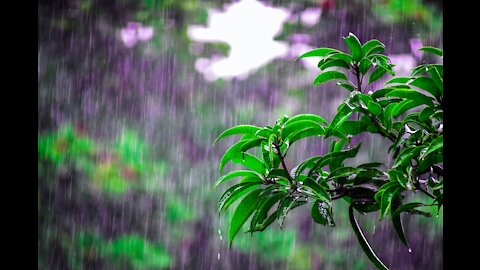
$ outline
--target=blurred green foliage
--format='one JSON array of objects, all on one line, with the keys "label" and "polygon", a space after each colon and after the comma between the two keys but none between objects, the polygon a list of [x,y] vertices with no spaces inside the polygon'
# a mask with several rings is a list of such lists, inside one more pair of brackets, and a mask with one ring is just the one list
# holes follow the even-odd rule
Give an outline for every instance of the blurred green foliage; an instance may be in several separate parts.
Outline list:
[{"label": "blurred green foliage", "polygon": [[[156,243],[152,243],[137,235],[127,235],[121,236],[112,240],[105,240],[96,234],[88,232],[79,232],[76,236],[76,251],[81,259],[93,260],[106,259],[111,263],[111,267],[122,267],[125,263],[129,264],[132,269],[164,269],[169,268],[172,262],[172,258],[164,247],[160,244]],[[77,262],[75,268],[80,269],[81,264]]]},{"label": "blurred green foliage", "polygon": [[134,131],[127,130],[122,133],[118,140],[114,142],[112,146],[105,146],[84,134],[78,131],[70,124],[66,124],[57,132],[41,135],[38,138],[38,148],[39,160],[47,160],[58,166],[72,166],[76,168],[86,175],[91,181],[94,186],[107,193],[116,194],[124,193],[130,189],[143,190],[149,192],[155,192],[162,191],[159,180],[168,174],[166,162],[158,160],[153,160],[149,151],[145,144]]}]

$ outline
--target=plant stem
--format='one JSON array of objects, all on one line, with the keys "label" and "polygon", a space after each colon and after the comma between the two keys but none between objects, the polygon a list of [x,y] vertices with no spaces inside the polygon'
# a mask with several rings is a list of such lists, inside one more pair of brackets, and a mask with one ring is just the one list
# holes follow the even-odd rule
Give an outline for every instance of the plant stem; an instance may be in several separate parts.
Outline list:
[{"label": "plant stem", "polygon": [[363,93],[362,91],[361,84],[362,84],[360,76],[361,76],[360,74],[359,67],[356,63],[353,67],[355,71],[353,74],[356,76],[357,80],[357,90],[362,93]]},{"label": "plant stem", "polygon": [[[364,112],[376,125],[380,130],[380,132],[383,136],[388,138],[389,139],[393,142],[395,142],[396,138],[396,137],[393,133],[389,133],[387,129],[373,116],[368,113],[369,112]],[[352,66],[355,72],[351,72],[356,76],[357,82],[357,90],[362,93],[362,89],[361,86],[363,78],[360,73],[359,68],[360,67],[356,64]]]},{"label": "plant stem", "polygon": [[282,166],[287,176],[287,180],[288,180],[290,184],[294,184],[293,179],[292,179],[290,174],[287,168],[279,146],[279,145],[275,143],[273,144],[277,151],[277,155],[280,159]]},{"label": "plant stem", "polygon": [[429,192],[421,188],[420,184],[416,183],[415,184],[414,183],[415,187],[423,193],[425,194],[431,198],[435,200],[437,199],[436,196],[435,196]]}]

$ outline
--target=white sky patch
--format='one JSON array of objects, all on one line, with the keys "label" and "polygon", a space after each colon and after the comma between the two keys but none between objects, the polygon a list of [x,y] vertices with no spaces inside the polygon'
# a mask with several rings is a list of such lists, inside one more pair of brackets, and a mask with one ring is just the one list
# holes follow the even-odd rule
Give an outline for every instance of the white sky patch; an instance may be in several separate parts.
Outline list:
[{"label": "white sky patch", "polygon": [[300,18],[301,22],[305,25],[310,27],[313,26],[318,23],[322,12],[323,11],[319,8],[307,8],[301,13]]},{"label": "white sky patch", "polygon": [[198,59],[196,65],[196,70],[204,74],[206,80],[212,81],[219,78],[230,79],[234,77],[241,79],[246,78],[250,73],[275,59],[286,55],[288,51],[288,46],[285,42],[273,41],[274,37],[282,30],[283,25],[288,18],[290,14],[288,10],[283,8],[275,8],[269,7],[255,0],[241,0],[241,1],[225,6],[225,11],[221,12],[214,10],[209,10],[209,19],[207,27],[193,25],[188,28],[188,35],[192,40],[200,42],[226,42],[230,47],[230,51],[228,57],[220,57],[216,59]]}]

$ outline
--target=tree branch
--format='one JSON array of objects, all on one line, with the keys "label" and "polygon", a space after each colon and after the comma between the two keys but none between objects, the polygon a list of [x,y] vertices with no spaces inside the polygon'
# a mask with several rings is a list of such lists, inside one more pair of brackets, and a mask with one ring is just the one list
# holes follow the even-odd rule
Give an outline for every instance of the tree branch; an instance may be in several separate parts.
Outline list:
[{"label": "tree branch", "polygon": [[279,157],[283,168],[287,176],[287,180],[288,180],[290,184],[294,184],[293,180],[286,166],[284,159],[284,157],[282,156],[280,148],[278,144],[274,143],[273,145],[277,151],[276,155]]}]

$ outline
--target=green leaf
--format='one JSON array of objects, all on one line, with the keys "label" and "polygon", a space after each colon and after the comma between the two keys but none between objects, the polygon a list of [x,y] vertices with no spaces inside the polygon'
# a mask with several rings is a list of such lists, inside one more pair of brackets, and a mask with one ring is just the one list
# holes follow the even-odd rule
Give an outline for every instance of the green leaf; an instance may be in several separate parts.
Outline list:
[{"label": "green leaf", "polygon": [[330,58],[326,60],[322,62],[322,61],[319,62],[319,66],[320,70],[324,70],[331,67],[339,67],[343,68],[348,69],[350,68],[349,64],[343,60],[339,59],[330,59]]},{"label": "green leaf", "polygon": [[370,74],[368,84],[370,84],[384,76],[386,74],[387,70],[381,67],[379,67],[376,69]]},{"label": "green leaf", "polygon": [[389,213],[391,208],[392,202],[397,194],[404,189],[403,188],[403,187],[396,185],[390,187],[383,192],[381,200],[380,207],[381,212],[380,217],[382,219]]},{"label": "green leaf", "polygon": [[300,114],[295,116],[294,116],[285,122],[285,125],[291,124],[291,123],[303,120],[308,120],[316,122],[319,122],[326,125],[328,124],[326,120],[320,116],[313,114]]},{"label": "green leaf", "polygon": [[403,113],[408,110],[416,107],[422,105],[422,103],[418,102],[415,100],[410,100],[406,99],[397,104],[396,105],[391,112],[391,114],[393,117],[397,117]]},{"label": "green leaf", "polygon": [[440,90],[432,79],[427,77],[421,76],[423,77],[418,77],[413,80],[409,84],[420,88],[430,93],[433,97],[437,98],[441,97],[441,92]]},{"label": "green leaf", "polygon": [[[267,226],[271,224],[276,217],[274,217],[272,221],[268,225],[266,224],[265,224],[268,218],[268,211],[286,194],[280,193],[264,193],[261,200],[258,205],[259,205],[258,208],[254,214],[253,214],[250,226],[250,230],[247,232],[252,232],[256,231],[257,224],[263,225],[267,225]],[[267,228],[266,227],[266,226],[262,228],[263,229]]]},{"label": "green leaf", "polygon": [[379,41],[375,39],[372,39],[363,44],[362,49],[364,56],[369,56],[376,53],[380,53],[384,51],[385,49],[385,45]]},{"label": "green leaf", "polygon": [[233,127],[226,130],[218,136],[212,145],[212,146],[219,140],[225,137],[238,134],[256,134],[254,133],[261,129],[260,128],[256,126],[250,125],[240,125]]},{"label": "green leaf", "polygon": [[250,169],[263,175],[265,174],[267,169],[266,168],[263,162],[261,162],[258,158],[247,153],[242,153],[242,157],[240,158],[236,158],[232,160],[235,163],[241,164]]},{"label": "green leaf", "polygon": [[246,231],[246,233],[251,232],[263,231],[269,226],[277,219],[278,215],[278,210],[276,210],[262,222],[257,222],[256,226],[252,229],[251,227],[250,230]]},{"label": "green leaf", "polygon": [[240,147],[240,151],[243,152],[244,152],[252,148],[260,146],[262,141],[266,140],[262,138],[257,138],[259,139],[252,139],[248,140]]},{"label": "green leaf", "polygon": [[222,195],[219,200],[217,204],[217,208],[219,215],[221,211],[226,211],[230,205],[234,203],[237,200],[248,192],[256,188],[260,185],[261,181],[257,182],[245,182],[237,184],[227,189]]},{"label": "green leaf", "polygon": [[441,49],[429,46],[426,46],[419,49],[419,50],[434,54],[438,56],[443,56],[443,50]]},{"label": "green leaf", "polygon": [[316,161],[322,158],[322,156],[315,156],[306,160],[301,163],[296,167],[293,170],[292,168],[292,172],[295,176],[296,179],[306,168],[310,168],[313,167]]},{"label": "green leaf", "polygon": [[230,248],[231,248],[234,238],[243,225],[253,213],[257,207],[260,199],[259,195],[262,191],[261,188],[253,191],[246,196],[244,198],[239,204],[236,209],[231,220],[229,230],[229,236]]},{"label": "green leaf", "polygon": [[289,178],[289,177],[285,171],[284,169],[274,169],[270,171],[267,177],[270,178],[283,178],[288,180]]},{"label": "green leaf", "polygon": [[338,71],[332,71],[326,71],[320,74],[315,78],[313,82],[313,86],[317,86],[318,85],[326,82],[332,80],[343,80],[348,81],[348,79],[346,75]]},{"label": "green leaf", "polygon": [[407,77],[398,77],[394,78],[386,82],[385,84],[395,84],[393,83],[402,84],[406,84],[411,80],[412,80],[411,78]]},{"label": "green leaf", "polygon": [[352,59],[351,56],[345,53],[341,52],[332,52],[334,53],[330,53],[326,56],[330,59],[335,59],[342,60],[347,63],[350,63]]},{"label": "green leaf", "polygon": [[435,85],[440,91],[440,95],[444,96],[443,95],[443,79],[439,72],[437,68],[433,67],[434,68],[428,69],[428,73],[430,74],[431,78],[435,84]]},{"label": "green leaf", "polygon": [[421,73],[425,73],[429,71],[431,69],[436,69],[440,76],[441,77],[443,77],[443,65],[439,64],[423,64],[425,65],[420,65],[418,66],[413,69],[412,70],[411,76],[415,76]]},{"label": "green leaf", "polygon": [[342,103],[344,104],[340,105],[338,110],[336,114],[329,125],[327,135],[329,135],[330,131],[337,129],[337,127],[341,125],[344,121],[348,120],[353,111],[346,103]]},{"label": "green leaf", "polygon": [[408,89],[396,89],[385,95],[388,97],[399,97],[408,99],[414,101],[418,104],[425,104],[428,106],[433,106],[432,98],[431,98],[420,93],[414,90]]},{"label": "green leaf", "polygon": [[243,176],[258,177],[261,181],[261,176],[257,173],[252,171],[242,170],[238,170],[226,174],[221,177],[217,180],[213,186],[213,188],[216,188],[219,184],[224,182],[225,181],[236,177]]},{"label": "green leaf", "polygon": [[278,156],[275,154],[274,147],[273,147],[276,137],[276,135],[275,134],[271,134],[268,141],[269,149],[269,164],[273,164],[274,161],[276,156]]},{"label": "green leaf", "polygon": [[224,167],[229,161],[234,159],[238,159],[242,157],[242,153],[240,149],[242,145],[248,141],[249,140],[240,140],[229,148],[222,157],[219,166],[219,172],[221,173]]},{"label": "green leaf", "polygon": [[418,202],[414,202],[410,203],[404,204],[397,208],[392,212],[392,216],[398,216],[403,212],[408,212],[408,211],[419,207],[426,206],[427,206],[426,204]]},{"label": "green leaf", "polygon": [[349,219],[357,239],[360,245],[369,259],[378,269],[387,270],[388,270],[388,268],[378,257],[373,250],[369,244],[360,227],[354,215],[353,211],[353,207],[351,204],[349,207]]},{"label": "green leaf", "polygon": [[365,74],[370,68],[372,64],[371,62],[368,58],[364,58],[360,61],[359,66],[359,70],[361,74]]},{"label": "green leaf", "polygon": [[382,88],[384,89],[380,89],[371,94],[371,98],[373,99],[377,99],[379,98],[386,97],[384,96],[395,89],[393,88]]},{"label": "green leaf", "polygon": [[308,175],[312,176],[316,169],[324,167],[324,166],[329,165],[329,169],[332,171],[336,169],[345,159],[354,157],[356,156],[361,145],[361,143],[358,143],[354,148],[346,150],[336,152],[332,152],[328,153],[320,158],[316,160],[315,164],[312,167]]},{"label": "green leaf", "polygon": [[428,156],[429,154],[434,152],[440,149],[443,149],[443,135],[441,135],[430,143],[425,154],[422,155],[422,158],[424,158]]},{"label": "green leaf", "polygon": [[367,105],[368,109],[368,111],[372,113],[373,115],[378,116],[380,114],[381,110],[381,106],[377,103],[373,101],[369,101]]},{"label": "green leaf", "polygon": [[277,211],[277,220],[278,218],[280,228],[282,229],[284,221],[288,213],[295,208],[304,204],[308,202],[301,200],[300,201],[300,197],[298,197],[288,196],[283,198],[279,204]]},{"label": "green leaf", "polygon": [[357,135],[367,130],[367,123],[362,121],[348,120],[342,123],[338,128],[337,126],[337,130],[345,134],[353,135]]},{"label": "green leaf", "polygon": [[260,129],[254,134],[256,137],[260,137],[264,139],[268,139],[269,137],[272,133],[272,128],[265,127],[261,129]]},{"label": "green leaf", "polygon": [[331,205],[322,202],[318,200],[317,200],[312,204],[311,213],[312,219],[317,223],[324,225],[329,225],[330,227],[334,227],[335,223],[332,216],[332,209]]},{"label": "green leaf", "polygon": [[327,202],[331,201],[330,195],[328,194],[326,190],[313,180],[312,178],[308,177],[304,179],[303,186],[310,188],[319,199],[325,202]]},{"label": "green leaf", "polygon": [[353,60],[357,62],[360,62],[363,56],[362,47],[361,43],[360,42],[356,36],[352,33],[349,33],[349,36],[343,38],[345,42],[346,42],[348,46]]},{"label": "green leaf", "polygon": [[293,134],[300,130],[302,130],[306,128],[311,128],[324,129],[319,123],[311,120],[299,120],[297,121],[291,122],[286,125],[281,131],[281,136],[284,140],[285,139],[289,137],[289,135]]},{"label": "green leaf", "polygon": [[430,116],[436,111],[431,107],[426,107],[420,112],[419,119],[420,121],[426,123],[431,123],[429,122]]},{"label": "green leaf", "polygon": [[388,170],[387,174],[388,174],[390,181],[395,181],[399,183],[403,188],[406,188],[407,180],[406,176],[404,176],[401,172],[394,170]]},{"label": "green leaf", "polygon": [[355,87],[353,86],[349,83],[345,83],[337,82],[336,84],[341,87],[346,89],[351,92],[355,90]]},{"label": "green leaf", "polygon": [[[400,215],[391,215],[391,220],[393,224],[393,226],[398,235],[400,239],[405,245],[408,249],[410,253],[411,251],[411,249],[408,242],[407,238],[406,238],[403,226]],[[392,205],[391,208],[392,212],[396,211],[398,209],[396,206]]]},{"label": "green leaf", "polygon": [[301,58],[312,57],[323,57],[330,53],[335,52],[341,52],[337,50],[330,48],[319,48],[312,50],[305,53],[296,58],[295,60],[297,60]]},{"label": "green leaf", "polygon": [[418,173],[425,173],[432,165],[437,164],[443,162],[443,153],[430,153],[429,155],[422,158],[419,162],[419,164],[417,168]]},{"label": "green leaf", "polygon": [[326,132],[324,128],[313,127],[309,127],[302,130],[298,132],[290,134],[284,141],[289,143],[289,145],[291,145],[295,142],[303,138],[304,138],[312,136],[321,136],[326,134]]}]

